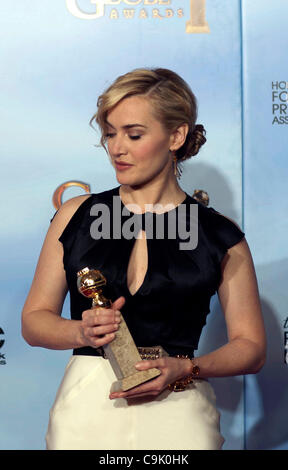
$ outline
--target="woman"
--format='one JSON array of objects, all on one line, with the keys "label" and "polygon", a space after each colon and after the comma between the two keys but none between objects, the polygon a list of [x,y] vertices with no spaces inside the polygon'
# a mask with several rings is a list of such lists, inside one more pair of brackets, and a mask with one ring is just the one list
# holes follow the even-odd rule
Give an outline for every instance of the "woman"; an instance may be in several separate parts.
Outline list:
[{"label": "woman", "polygon": [[[177,182],[180,162],[196,154],[206,140],[204,127],[196,124],[197,110],[196,99],[187,84],[174,72],[164,69],[138,69],[118,78],[98,100],[98,110],[93,118],[100,126],[103,146],[107,149],[120,186],[101,193],[76,197],[64,203],[52,220],[40,256],[31,289],[23,309],[23,336],[29,344],[54,349],[73,349],[73,355],[68,364],[52,410],[46,439],[49,449],[221,449],[224,441],[219,428],[219,414],[215,405],[215,395],[207,378],[258,373],[265,361],[265,336],[253,262],[243,233],[234,223],[211,208],[207,208],[183,191]],[[134,366],[138,371],[155,367],[162,373],[157,377],[126,392],[109,393],[110,387],[115,378],[108,360],[101,355],[102,346],[114,340],[120,321],[120,310],[138,347],[161,345],[165,356],[154,359],[149,357]],[[210,297],[217,291],[227,325],[228,343],[213,352],[194,359],[194,353],[209,310]],[[113,302],[111,309],[91,308],[91,302],[77,291],[77,272],[87,266],[99,269],[107,279],[107,295]],[[105,237],[92,232],[92,209],[99,202],[109,209],[109,222],[113,223],[116,210],[113,204],[115,196],[120,204],[123,228],[131,214],[137,221],[134,239],[123,229],[120,237],[107,236],[108,226],[105,221]],[[183,225],[182,207],[187,209],[184,216],[185,228],[195,228],[195,213],[197,217],[197,243],[180,248],[181,235],[169,236],[172,220]],[[61,318],[61,311],[68,288],[71,296],[71,320]],[[164,223],[164,236],[156,237],[153,226],[161,219]],[[147,237],[152,222],[152,236]]]}]

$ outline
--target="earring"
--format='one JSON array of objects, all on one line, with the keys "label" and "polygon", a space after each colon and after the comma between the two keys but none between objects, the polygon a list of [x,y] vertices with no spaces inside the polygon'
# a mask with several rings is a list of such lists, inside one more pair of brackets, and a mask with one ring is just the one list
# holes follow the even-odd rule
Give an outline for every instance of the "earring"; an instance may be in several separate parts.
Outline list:
[{"label": "earring", "polygon": [[174,171],[174,175],[179,179],[181,178],[182,170],[178,167],[177,162],[178,162],[175,152],[173,152],[173,157]]}]

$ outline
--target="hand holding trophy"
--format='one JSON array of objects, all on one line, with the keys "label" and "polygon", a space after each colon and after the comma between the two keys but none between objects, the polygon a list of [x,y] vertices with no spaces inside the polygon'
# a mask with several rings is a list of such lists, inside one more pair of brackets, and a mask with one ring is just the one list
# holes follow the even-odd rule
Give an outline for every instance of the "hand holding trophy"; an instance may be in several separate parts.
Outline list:
[{"label": "hand holding trophy", "polygon": [[[134,365],[142,359],[123,317],[120,313],[121,321],[116,336],[112,342],[103,346],[104,355],[109,361],[118,380],[112,384],[110,392],[115,392],[121,390],[126,391],[134,387],[160,375],[161,373],[157,368],[153,368],[142,371],[137,371]],[[98,307],[107,308],[111,308],[112,302],[104,297],[102,293],[102,287],[106,284],[106,280],[102,273],[98,270],[86,267],[77,273],[77,286],[80,293],[84,296],[92,299],[92,308]]]}]

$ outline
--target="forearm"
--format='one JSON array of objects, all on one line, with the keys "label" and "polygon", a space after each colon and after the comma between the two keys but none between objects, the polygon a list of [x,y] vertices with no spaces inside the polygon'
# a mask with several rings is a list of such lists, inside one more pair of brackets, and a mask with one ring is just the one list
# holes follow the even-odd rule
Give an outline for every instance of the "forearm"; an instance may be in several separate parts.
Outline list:
[{"label": "forearm", "polygon": [[22,322],[22,334],[25,340],[32,346],[36,346],[50,349],[61,350],[78,348],[85,345],[81,334],[81,321],[65,319],[48,310],[37,310],[39,311],[28,312]]},{"label": "forearm", "polygon": [[184,387],[190,382],[186,380],[192,372],[193,365],[192,362],[200,368],[200,374],[194,377],[199,379],[203,378],[233,376],[256,373],[260,369],[264,362],[265,347],[243,338],[237,338],[218,349],[208,354],[198,357],[193,361],[186,359],[178,359],[171,357],[165,357],[153,360],[140,361],[136,366],[136,370],[146,370],[150,368],[155,367],[161,371],[161,375],[155,379],[147,382],[127,391],[114,392],[110,394],[110,399],[123,398],[134,398],[149,395],[158,396],[167,386],[171,390],[179,389],[181,382]]},{"label": "forearm", "polygon": [[[241,338],[236,338],[213,352],[195,358],[194,363],[200,367],[200,377],[204,378],[215,377],[235,376],[240,375],[257,373],[261,368],[265,361],[265,348],[247,339]],[[191,361],[189,361],[187,370],[190,374],[192,370]]]}]

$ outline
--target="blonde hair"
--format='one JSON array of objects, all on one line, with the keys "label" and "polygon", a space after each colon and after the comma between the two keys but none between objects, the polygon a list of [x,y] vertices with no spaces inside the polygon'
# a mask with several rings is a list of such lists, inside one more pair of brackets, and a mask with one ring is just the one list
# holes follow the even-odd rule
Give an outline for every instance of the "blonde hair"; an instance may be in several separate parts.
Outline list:
[{"label": "blonde hair", "polygon": [[176,156],[178,161],[182,161],[197,154],[200,148],[206,141],[205,135],[206,131],[202,125],[196,125],[197,113],[197,102],[195,97],[187,83],[177,74],[171,70],[160,68],[151,69],[139,68],[117,78],[114,82],[103,94],[99,96],[97,103],[98,110],[91,118],[90,123],[92,126],[94,120],[99,126],[102,134],[101,143],[106,150],[106,141],[105,134],[106,122],[108,113],[121,101],[126,98],[136,95],[146,97],[152,102],[155,117],[159,120],[167,131],[172,132],[176,130],[182,124],[187,123],[189,127],[188,133],[185,142],[181,148],[176,151]]}]

